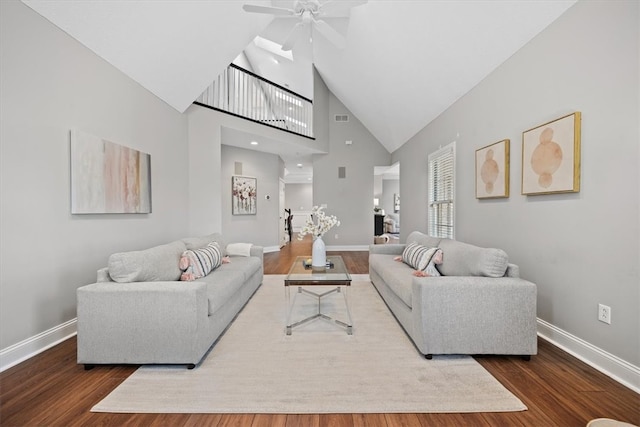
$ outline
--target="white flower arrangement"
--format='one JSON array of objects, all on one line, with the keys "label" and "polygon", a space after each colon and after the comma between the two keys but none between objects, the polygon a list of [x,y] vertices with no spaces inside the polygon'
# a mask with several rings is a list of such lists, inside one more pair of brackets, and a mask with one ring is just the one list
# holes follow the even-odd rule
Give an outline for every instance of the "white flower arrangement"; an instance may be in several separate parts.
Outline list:
[{"label": "white flower arrangement", "polygon": [[[298,239],[302,240],[306,234],[312,234],[315,238],[321,237],[334,226],[340,226],[340,222],[335,215],[328,216],[322,211],[323,207],[314,206],[312,209],[311,214],[307,220],[305,225],[298,235]],[[314,217],[316,221],[314,224]]]}]

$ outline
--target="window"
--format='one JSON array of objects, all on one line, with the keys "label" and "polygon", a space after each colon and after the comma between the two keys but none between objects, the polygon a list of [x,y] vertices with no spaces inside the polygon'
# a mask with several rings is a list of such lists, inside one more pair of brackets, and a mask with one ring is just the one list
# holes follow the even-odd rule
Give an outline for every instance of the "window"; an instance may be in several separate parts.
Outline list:
[{"label": "window", "polygon": [[429,181],[428,186],[428,231],[431,236],[443,238],[454,238],[454,225],[455,161],[455,141],[429,155],[428,160],[428,177]]}]

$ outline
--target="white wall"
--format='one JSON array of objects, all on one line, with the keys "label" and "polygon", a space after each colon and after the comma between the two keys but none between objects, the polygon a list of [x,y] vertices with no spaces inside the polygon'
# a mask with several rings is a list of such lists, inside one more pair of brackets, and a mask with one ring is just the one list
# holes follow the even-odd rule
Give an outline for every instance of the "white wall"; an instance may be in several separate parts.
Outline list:
[{"label": "white wall", "polygon": [[[442,145],[457,140],[456,203],[456,235],[458,239],[482,246],[505,248],[512,262],[520,265],[522,276],[538,285],[538,316],[553,326],[636,366],[640,366],[639,189],[639,36],[638,32],[639,10],[637,1],[581,1],[393,154],[393,160],[401,162],[402,240],[413,230],[426,231],[427,155]],[[575,111],[582,111],[581,191],[576,194],[526,196],[520,195],[522,131]],[[476,149],[505,138],[511,139],[511,196],[507,199],[477,201],[474,192],[474,154]],[[612,307],[612,322],[609,326],[597,320],[598,302]]]},{"label": "white wall", "polygon": [[[112,252],[139,249],[181,238],[187,232],[188,194],[187,121],[184,117],[20,2],[3,0],[0,4],[0,157],[1,161],[0,256],[0,349],[4,349],[71,320],[76,317],[76,288],[95,281],[97,269],[106,265],[108,257]],[[70,152],[69,131],[74,128],[151,154],[153,213],[145,215],[70,215]]]}]

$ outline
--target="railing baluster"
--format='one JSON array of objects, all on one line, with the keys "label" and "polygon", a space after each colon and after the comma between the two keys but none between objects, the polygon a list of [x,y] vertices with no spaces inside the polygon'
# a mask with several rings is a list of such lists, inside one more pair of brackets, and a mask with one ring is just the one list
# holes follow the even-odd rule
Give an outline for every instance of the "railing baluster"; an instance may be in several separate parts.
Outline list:
[{"label": "railing baluster", "polygon": [[311,101],[265,79],[232,64],[223,71],[197,99],[195,103],[233,114],[247,119],[308,137],[313,138],[313,105]]}]

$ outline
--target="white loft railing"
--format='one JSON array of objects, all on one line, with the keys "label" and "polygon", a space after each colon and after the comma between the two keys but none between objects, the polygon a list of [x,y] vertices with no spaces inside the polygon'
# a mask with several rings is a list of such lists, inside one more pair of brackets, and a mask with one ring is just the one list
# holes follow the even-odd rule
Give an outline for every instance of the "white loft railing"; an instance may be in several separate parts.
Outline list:
[{"label": "white loft railing", "polygon": [[312,101],[235,65],[231,64],[197,99],[194,103],[207,107],[307,137],[313,138],[313,106]]}]

